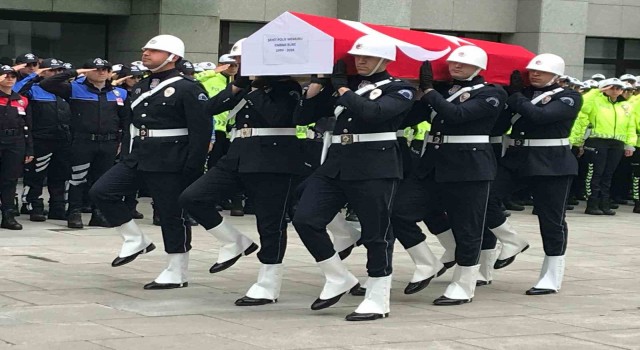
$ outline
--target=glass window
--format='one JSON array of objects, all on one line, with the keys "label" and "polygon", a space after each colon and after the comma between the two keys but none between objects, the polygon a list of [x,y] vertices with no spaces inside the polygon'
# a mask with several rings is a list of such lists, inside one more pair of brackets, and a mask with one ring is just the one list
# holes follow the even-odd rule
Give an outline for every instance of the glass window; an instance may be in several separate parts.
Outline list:
[{"label": "glass window", "polygon": [[626,39],[624,43],[624,58],[627,59],[633,59],[635,60],[640,59],[640,40],[636,40]]},{"label": "glass window", "polygon": [[248,22],[221,21],[220,39],[219,50],[220,55],[228,53],[235,42],[241,39],[249,36],[264,26],[266,23]]},{"label": "glass window", "polygon": [[587,38],[586,41],[585,54],[585,58],[594,58],[615,59],[617,56],[617,39],[599,38]]},{"label": "glass window", "polygon": [[106,24],[33,21],[10,20],[0,19],[0,61],[12,59],[21,54],[31,52],[42,58],[54,57],[66,62],[70,62],[76,66],[93,57],[106,57],[107,30]]},{"label": "glass window", "polygon": [[590,79],[592,75],[599,73],[603,74],[607,77],[612,77],[616,76],[616,64],[601,64],[587,63],[584,65],[583,76],[583,80]]}]

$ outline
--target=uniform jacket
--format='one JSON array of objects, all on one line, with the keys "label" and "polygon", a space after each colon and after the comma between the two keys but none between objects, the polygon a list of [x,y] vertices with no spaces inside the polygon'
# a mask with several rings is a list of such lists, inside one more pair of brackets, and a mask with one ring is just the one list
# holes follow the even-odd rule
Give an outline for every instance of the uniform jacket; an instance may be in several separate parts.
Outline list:
[{"label": "uniform jacket", "polygon": [[42,79],[34,73],[28,76],[15,85],[13,90],[20,93],[29,99],[33,122],[32,134],[34,138],[54,140],[70,140],[69,125],[71,117],[71,112],[69,104],[62,98],[44,90],[38,82]]},{"label": "uniform jacket", "polygon": [[28,99],[14,92],[9,96],[0,91],[0,144],[7,145],[24,145],[25,149],[25,156],[33,156],[33,139],[30,131],[32,126],[31,112]]},{"label": "uniform jacket", "polygon": [[[570,89],[566,89],[553,95],[548,99],[544,99],[534,106],[530,101],[542,93],[556,89],[558,85],[554,85],[544,88],[527,88],[521,93],[517,93],[509,97],[507,101],[507,108],[500,114],[501,121],[510,120],[515,113],[522,115],[512,126],[511,139],[549,139],[568,138],[575,120],[582,104],[582,99],[579,93]],[[578,167],[576,159],[569,146],[533,147],[516,147],[509,147],[503,159],[503,164],[508,168],[514,171],[520,176],[551,176],[576,175]]]},{"label": "uniform jacket", "polygon": [[40,81],[40,87],[46,91],[54,94],[68,101],[71,111],[71,118],[70,127],[74,138],[87,138],[91,139],[91,135],[100,135],[110,140],[120,139],[122,129],[128,122],[127,91],[121,88],[115,87],[108,84],[100,90],[95,87],[86,79],[79,79],[69,83],[68,80],[76,76],[76,70],[69,70]]},{"label": "uniform jacket", "polygon": [[[132,141],[128,126],[125,130],[128,136],[122,147],[124,153],[123,162],[128,166],[142,171],[157,172],[183,172],[185,176],[185,182],[189,184],[195,180],[203,171],[212,129],[212,122],[210,116],[205,114],[204,107],[208,98],[205,91],[198,82],[188,76],[166,86],[134,107],[131,112],[131,124],[139,129],[153,130],[158,129],[188,129],[188,135],[182,136],[160,137],[134,137]],[[153,79],[163,80],[182,75],[174,69],[152,75],[140,81],[134,86],[130,97],[132,103],[142,94],[150,90],[150,84]],[[129,155],[129,154],[130,142],[134,142]]]},{"label": "uniform jacket", "polygon": [[[431,124],[431,129],[428,134],[434,137],[469,135],[489,135],[506,100],[506,93],[501,87],[487,84],[483,87],[462,94],[451,102],[445,101],[448,97],[456,93],[459,89],[484,83],[484,79],[479,76],[469,81],[456,81],[439,92],[434,90],[426,94],[414,105],[411,114],[417,113],[421,116],[429,116],[432,109],[437,113]],[[445,143],[439,144],[429,143],[418,167],[417,176],[423,178],[433,173],[436,182],[481,181],[493,180],[496,175],[496,158],[490,143]]]},{"label": "uniform jacket", "polygon": [[[195,74],[195,78],[200,81],[210,97],[215,96],[226,88],[229,82],[229,78],[221,73],[217,73],[211,70]],[[213,116],[214,121],[214,130],[227,134],[227,120],[228,110]]]},{"label": "uniform jacket", "polygon": [[[392,77],[385,71],[366,77],[360,75],[349,80],[349,91],[338,97],[333,92],[331,87],[327,86],[317,95],[308,99],[302,99],[296,111],[296,124],[305,125],[332,114],[336,106],[347,107],[338,117],[333,131],[333,135],[378,133],[389,132],[396,133],[400,128],[404,117],[411,107],[415,90],[409,83]],[[398,141],[396,139],[387,141],[365,142],[346,144],[332,144],[329,149],[326,161],[318,169],[316,173],[343,180],[400,179],[403,175],[402,157],[400,151]],[[381,81],[386,79],[392,79],[391,83],[384,85],[361,96],[355,93],[358,88]]]},{"label": "uniform jacket", "polygon": [[[259,88],[248,88],[241,92],[234,95],[231,84],[224,90],[210,100],[207,109],[209,115],[218,114],[226,110],[232,110],[243,98],[248,102],[235,116],[237,129],[250,128],[287,128],[296,129],[293,120],[293,112],[300,97],[301,89],[298,83],[288,78],[281,79],[271,78],[267,85]],[[235,138],[232,142],[226,155],[218,161],[217,166],[227,170],[243,173],[267,173],[304,174],[308,171],[304,165],[304,154],[295,135],[290,136],[263,136],[240,138]]]},{"label": "uniform jacket", "polygon": [[572,144],[579,146],[584,143],[584,136],[587,129],[591,124],[591,132],[589,138],[598,139],[611,139],[620,141],[628,147],[634,147],[637,141],[635,122],[637,116],[632,103],[624,100],[613,102],[603,93],[599,92],[586,100],[581,109],[571,135],[571,140]]}]

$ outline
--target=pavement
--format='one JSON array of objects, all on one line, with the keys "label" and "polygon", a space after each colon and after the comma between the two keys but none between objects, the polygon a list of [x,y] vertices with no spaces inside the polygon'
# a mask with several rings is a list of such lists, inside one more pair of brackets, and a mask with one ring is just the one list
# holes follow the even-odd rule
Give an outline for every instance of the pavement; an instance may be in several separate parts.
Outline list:
[{"label": "pavement", "polygon": [[[441,295],[452,275],[451,271],[433,281],[427,289],[414,295],[403,295],[402,290],[411,277],[413,264],[404,250],[397,244],[394,260],[394,277],[389,318],[372,322],[345,322],[344,316],[354,310],[362,298],[347,295],[334,307],[321,311],[311,311],[309,307],[321,290],[324,279],[293,229],[289,227],[289,244],[285,260],[286,272],[278,304],[255,307],[236,307],[233,302],[243,295],[256,278],[259,267],[255,254],[242,259],[229,270],[213,275],[207,272],[217,255],[218,243],[199,226],[193,229],[189,288],[164,291],[144,291],[142,286],[156,277],[165,264],[160,228],[151,225],[149,200],[143,199],[139,208],[146,218],[138,221],[142,229],[152,237],[159,249],[123,267],[111,268],[110,263],[120,249],[121,241],[114,229],[93,228],[79,230],[67,229],[63,221],[30,222],[24,214],[17,219],[25,226],[23,231],[0,230],[0,349],[94,350],[103,349],[235,349],[515,349],[640,349],[640,284],[636,270],[640,263],[640,215],[631,213],[632,206],[623,206],[615,217],[596,217],[583,214],[584,204],[567,214],[570,229],[565,278],[560,294],[544,296],[526,296],[523,292],[536,283],[543,256],[536,217],[528,211],[512,214],[511,223],[531,242],[531,248],[506,269],[496,271],[493,285],[477,288],[473,302],[462,306],[445,307],[432,305],[432,301]],[[347,260],[349,267],[361,280],[365,280],[365,249],[359,246]],[[250,215],[228,219],[253,238],[257,239],[254,217]],[[427,239],[438,256],[443,250],[432,235]]]}]

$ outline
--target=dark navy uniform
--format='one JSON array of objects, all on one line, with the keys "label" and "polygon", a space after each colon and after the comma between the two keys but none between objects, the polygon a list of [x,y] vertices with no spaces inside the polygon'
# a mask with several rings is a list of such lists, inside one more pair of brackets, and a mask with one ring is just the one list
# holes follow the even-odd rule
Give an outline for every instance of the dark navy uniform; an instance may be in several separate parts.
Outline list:
[{"label": "dark navy uniform", "polygon": [[99,179],[90,190],[91,197],[110,223],[115,226],[120,226],[132,220],[132,211],[123,200],[123,196],[135,192],[140,182],[147,185],[160,217],[165,250],[168,254],[188,252],[191,248],[191,228],[184,220],[184,211],[178,206],[178,197],[184,189],[202,174],[212,128],[211,118],[204,113],[204,106],[208,98],[203,88],[193,78],[183,77],[175,68],[161,73],[155,73],[136,84],[132,89],[131,100],[132,104],[141,95],[151,90],[151,83],[157,84],[176,77],[180,78],[164,87],[157,87],[158,91],[135,105],[131,112],[131,126],[126,129],[128,136],[122,144],[124,155],[119,163],[114,166]]},{"label": "dark navy uniform", "polygon": [[[351,90],[336,99],[331,88],[327,85],[317,96],[302,100],[296,112],[296,124],[305,125],[331,114],[335,106],[347,107],[338,117],[334,130],[335,141],[328,150],[327,159],[307,181],[307,185],[297,208],[293,222],[304,244],[317,262],[324,261],[337,254],[325,228],[348,201],[359,217],[362,229],[361,243],[368,249],[367,269],[369,277],[385,277],[392,273],[392,257],[394,237],[389,220],[398,182],[403,176],[402,157],[396,136],[403,118],[411,107],[415,89],[406,82],[393,78],[385,71],[366,77],[358,76],[348,82]],[[381,82],[388,78],[390,82],[360,96],[355,93],[360,87]],[[366,135],[377,135],[384,140],[366,141]]]},{"label": "dark navy uniform", "polygon": [[[98,89],[84,78],[77,79],[70,83],[67,81],[77,76],[75,70],[70,70],[42,80],[39,85],[46,91],[54,94],[68,101],[71,108],[72,160],[71,166],[72,170],[69,192],[69,215],[79,213],[83,204],[83,192],[88,180],[95,181],[101,176],[114,164],[121,139],[122,130],[127,122],[128,113],[127,100],[127,90],[111,86],[108,82],[103,89]],[[95,210],[93,218],[100,215]]]},{"label": "dark navy uniform", "polygon": [[[33,156],[33,139],[30,131],[32,124],[31,114],[29,106],[28,99],[14,92],[8,95],[0,91],[0,189],[1,207],[3,216],[2,223],[2,227],[14,229],[20,229],[23,227],[16,223],[12,216],[16,215],[13,203],[16,189],[17,181],[22,175],[23,167],[25,160],[25,156]],[[5,225],[12,222],[14,227],[8,227]],[[7,65],[2,68],[9,68]],[[6,219],[10,216],[10,220]]]},{"label": "dark navy uniform", "polygon": [[[397,237],[406,250],[424,241],[426,237],[415,223],[424,220],[437,222],[439,227],[429,229],[435,233],[444,232],[450,224],[457,245],[455,261],[461,266],[472,266],[477,265],[481,246],[486,206],[490,182],[496,177],[496,160],[488,136],[504,104],[506,93],[502,88],[485,84],[483,78],[479,76],[469,81],[456,81],[441,93],[430,91],[417,102],[412,110],[411,115],[417,113],[421,116],[429,116],[432,110],[437,113],[432,121],[432,125],[427,142],[426,150],[417,169],[411,178],[402,183],[394,209],[392,221]],[[483,86],[462,94],[450,102],[445,99],[461,89],[478,85]]]},{"label": "dark navy uniform", "polygon": [[[18,90],[29,99],[33,118],[33,126],[32,133],[34,140],[34,161],[25,166],[24,181],[24,188],[22,197],[23,205],[27,204],[27,209],[38,215],[44,215],[44,204],[41,197],[46,177],[49,196],[49,218],[65,219],[66,201],[65,197],[66,185],[70,178],[71,170],[71,138],[69,125],[71,117],[71,111],[68,102],[62,98],[44,90],[39,83],[40,79],[34,72],[14,86],[14,91]],[[58,66],[48,65],[56,68],[61,67],[61,62]]]},{"label": "dark navy uniform", "polygon": [[293,121],[293,112],[300,96],[301,89],[298,83],[287,77],[258,78],[254,84],[257,88],[246,87],[236,94],[232,92],[233,83],[211,99],[207,105],[206,112],[208,116],[215,115],[233,108],[243,101],[244,105],[235,116],[237,130],[233,130],[234,136],[227,153],[202,177],[186,189],[180,197],[180,204],[207,230],[213,229],[222,223],[222,217],[215,209],[215,204],[229,198],[243,189],[253,201],[261,245],[258,257],[262,264],[276,265],[282,262],[286,248],[286,228],[285,214],[289,206],[289,200],[296,176],[305,173],[303,154],[295,134],[295,125]]},{"label": "dark navy uniform", "polygon": [[[512,120],[514,114],[518,113],[521,117],[516,120],[511,131],[512,145],[507,150],[502,162],[509,172],[516,186],[529,185],[533,193],[534,207],[538,216],[546,256],[563,256],[566,249],[568,229],[565,219],[565,207],[572,179],[577,174],[578,168],[577,161],[571,150],[569,144],[552,146],[535,146],[530,140],[555,140],[568,138],[572,127],[582,104],[582,98],[575,90],[567,89],[554,94],[533,105],[531,100],[543,93],[556,89],[559,85],[555,84],[545,88],[528,88],[509,97],[507,101],[508,108],[502,112],[501,119]],[[501,193],[512,193],[514,183],[499,181],[494,184]]]}]

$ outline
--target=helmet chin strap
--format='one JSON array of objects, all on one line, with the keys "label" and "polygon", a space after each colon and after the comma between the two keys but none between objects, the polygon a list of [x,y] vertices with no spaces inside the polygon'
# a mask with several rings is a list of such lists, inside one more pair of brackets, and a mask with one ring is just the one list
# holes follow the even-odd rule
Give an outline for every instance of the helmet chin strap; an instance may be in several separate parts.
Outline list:
[{"label": "helmet chin strap", "polygon": [[467,78],[465,79],[461,79],[459,80],[466,81],[470,81],[474,79],[480,72],[482,70],[481,68],[477,68],[476,71]]},{"label": "helmet chin strap", "polygon": [[553,85],[556,81],[558,79],[559,75],[554,75],[554,77],[547,83],[542,87],[547,87]]},{"label": "helmet chin strap", "polygon": [[376,73],[382,64],[384,60],[384,58],[380,58],[378,63],[377,64],[372,70],[369,74],[366,74],[362,76],[367,76],[367,77],[372,75]]},{"label": "helmet chin strap", "polygon": [[175,56],[174,54],[170,54],[167,58],[162,64],[157,67],[153,69],[149,68],[149,69],[152,73],[157,71],[164,67],[165,66],[170,62],[172,61],[172,60]]}]

